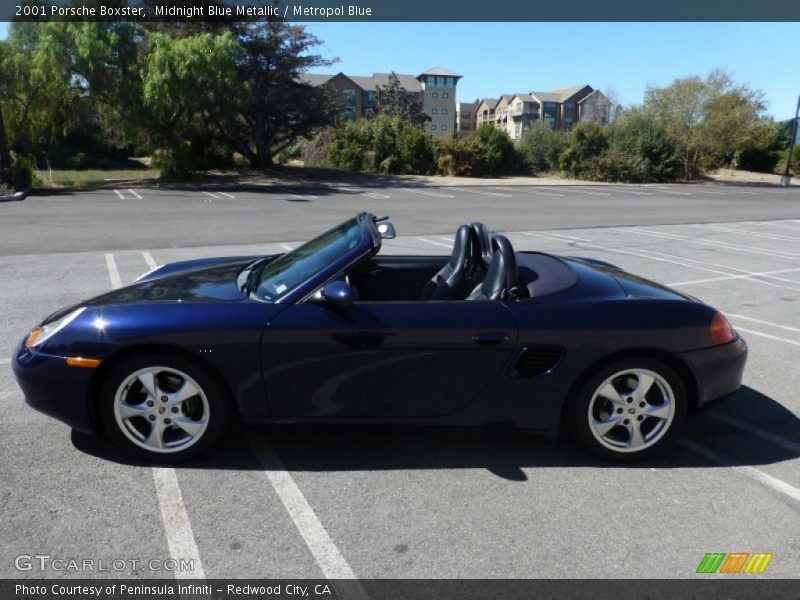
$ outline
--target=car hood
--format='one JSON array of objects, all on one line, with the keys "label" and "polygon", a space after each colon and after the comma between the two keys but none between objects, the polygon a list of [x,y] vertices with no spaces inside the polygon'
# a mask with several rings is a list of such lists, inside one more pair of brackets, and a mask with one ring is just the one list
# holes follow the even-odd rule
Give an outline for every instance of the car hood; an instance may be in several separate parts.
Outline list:
[{"label": "car hood", "polygon": [[162,266],[146,274],[131,285],[100,295],[81,304],[88,306],[111,304],[123,304],[143,302],[193,302],[234,301],[246,298],[245,294],[237,287],[237,277],[241,270],[259,257],[224,257],[180,262]]}]

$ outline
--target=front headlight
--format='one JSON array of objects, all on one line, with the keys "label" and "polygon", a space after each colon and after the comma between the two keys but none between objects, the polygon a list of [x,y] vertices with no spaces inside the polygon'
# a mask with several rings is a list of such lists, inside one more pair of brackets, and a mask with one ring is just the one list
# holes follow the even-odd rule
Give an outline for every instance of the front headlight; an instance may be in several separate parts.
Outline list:
[{"label": "front headlight", "polygon": [[38,327],[29,334],[25,342],[25,347],[30,348],[38,346],[43,343],[65,327],[82,313],[87,307],[80,307],[57,320]]}]

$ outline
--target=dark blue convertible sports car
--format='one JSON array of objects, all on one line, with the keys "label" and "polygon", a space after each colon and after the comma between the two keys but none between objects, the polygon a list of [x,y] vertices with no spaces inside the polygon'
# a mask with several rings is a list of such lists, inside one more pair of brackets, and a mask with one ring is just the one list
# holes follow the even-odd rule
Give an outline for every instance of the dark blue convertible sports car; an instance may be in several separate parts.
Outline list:
[{"label": "dark blue convertible sports car", "polygon": [[563,425],[592,451],[608,459],[633,460],[651,456],[673,440],[688,412],[739,388],[748,348],[721,313],[693,298],[598,261],[515,250],[504,235],[489,235],[480,222],[458,227],[451,256],[380,255],[382,239],[395,236],[389,220],[362,213],[284,255],[216,258],[168,264],[143,275],[131,285],[63,309],[48,317],[23,340],[12,364],[29,405],[84,432],[103,432],[125,451],[156,462],[174,462],[198,455],[221,437],[234,413],[246,422],[378,422],[469,425],[505,423],[554,435]]}]

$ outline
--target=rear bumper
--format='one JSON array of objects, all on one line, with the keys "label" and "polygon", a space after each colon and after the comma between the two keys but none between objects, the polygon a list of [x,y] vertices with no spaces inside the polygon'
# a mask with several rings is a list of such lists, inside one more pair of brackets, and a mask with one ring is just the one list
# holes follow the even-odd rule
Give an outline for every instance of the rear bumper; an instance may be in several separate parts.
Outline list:
[{"label": "rear bumper", "polygon": [[700,407],[707,403],[731,394],[740,388],[748,352],[747,344],[740,336],[734,341],[728,344],[680,354],[682,358],[690,365],[695,374],[698,386],[697,406]]},{"label": "rear bumper", "polygon": [[96,430],[89,401],[89,385],[94,369],[67,366],[64,357],[46,354],[21,347],[12,361],[14,374],[28,404],[33,408],[65,423],[77,430],[95,434]]}]

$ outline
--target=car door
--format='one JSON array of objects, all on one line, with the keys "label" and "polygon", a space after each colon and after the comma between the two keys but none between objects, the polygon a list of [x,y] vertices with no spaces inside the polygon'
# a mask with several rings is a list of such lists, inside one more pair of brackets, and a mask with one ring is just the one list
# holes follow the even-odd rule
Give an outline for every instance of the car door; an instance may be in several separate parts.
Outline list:
[{"label": "car door", "polygon": [[349,418],[428,417],[451,414],[468,405],[503,369],[510,359],[517,337],[517,327],[507,307],[500,301],[472,302],[460,301],[446,302],[357,302],[344,310],[311,303],[302,303],[288,307],[271,322],[264,332],[262,343],[263,376],[272,414],[277,417],[345,417]]}]

